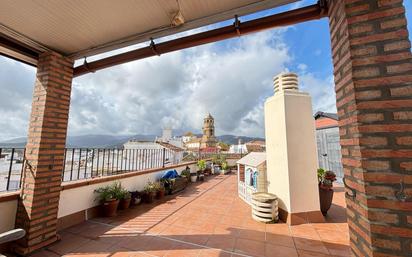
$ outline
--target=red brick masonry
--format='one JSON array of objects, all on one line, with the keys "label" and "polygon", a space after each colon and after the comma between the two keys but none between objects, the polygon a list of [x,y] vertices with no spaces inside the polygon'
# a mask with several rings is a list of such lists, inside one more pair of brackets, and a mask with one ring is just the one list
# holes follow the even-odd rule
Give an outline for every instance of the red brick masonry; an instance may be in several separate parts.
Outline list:
[{"label": "red brick masonry", "polygon": [[[337,103],[342,150],[342,158],[347,185],[356,190],[356,197],[347,197],[347,210],[352,252],[356,256],[409,256],[412,251],[412,151],[412,60],[406,24],[405,11],[401,0],[332,0],[329,7],[330,27]],[[395,195],[401,188],[402,181],[407,199],[403,201]]]},{"label": "red brick masonry", "polygon": [[16,251],[21,254],[26,254],[49,244],[57,239],[56,230],[58,207],[66,136],[69,112],[73,62],[55,53],[45,53],[40,56],[38,63],[28,135],[28,141],[26,147],[26,160],[22,180],[22,188],[16,218],[16,227],[24,228],[28,234],[16,244]]}]

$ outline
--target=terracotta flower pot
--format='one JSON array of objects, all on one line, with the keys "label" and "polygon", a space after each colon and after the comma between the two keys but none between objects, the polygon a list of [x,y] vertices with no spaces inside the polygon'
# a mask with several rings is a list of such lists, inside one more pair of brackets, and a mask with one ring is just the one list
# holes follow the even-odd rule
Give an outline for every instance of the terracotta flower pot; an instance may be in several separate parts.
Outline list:
[{"label": "terracotta flower pot", "polygon": [[119,206],[119,200],[114,199],[112,200],[103,202],[103,213],[105,217],[111,217],[116,216],[117,212],[118,204]]},{"label": "terracotta flower pot", "polygon": [[319,189],[320,207],[321,211],[324,216],[326,216],[328,211],[330,208],[332,203],[333,197],[333,196],[334,191],[332,190],[334,189],[321,187],[319,185]]},{"label": "terracotta flower pot", "polygon": [[121,199],[119,205],[119,209],[122,210],[128,209],[130,207],[131,199],[132,198],[128,198],[126,199]]},{"label": "terracotta flower pot", "polygon": [[156,199],[160,199],[164,197],[165,195],[165,189],[164,188],[159,190],[156,192]]},{"label": "terracotta flower pot", "polygon": [[154,199],[156,195],[156,192],[145,192],[144,197],[144,202],[147,203],[153,203]]}]

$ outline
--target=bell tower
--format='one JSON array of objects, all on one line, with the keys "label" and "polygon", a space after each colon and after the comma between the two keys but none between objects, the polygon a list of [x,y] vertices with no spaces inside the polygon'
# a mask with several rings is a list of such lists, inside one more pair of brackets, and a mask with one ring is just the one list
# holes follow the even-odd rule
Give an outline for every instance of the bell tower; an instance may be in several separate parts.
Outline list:
[{"label": "bell tower", "polygon": [[217,141],[215,136],[214,119],[211,115],[210,113],[204,118],[203,129],[202,127],[203,133],[203,135],[201,141],[200,147],[203,148],[212,147],[216,147]]}]

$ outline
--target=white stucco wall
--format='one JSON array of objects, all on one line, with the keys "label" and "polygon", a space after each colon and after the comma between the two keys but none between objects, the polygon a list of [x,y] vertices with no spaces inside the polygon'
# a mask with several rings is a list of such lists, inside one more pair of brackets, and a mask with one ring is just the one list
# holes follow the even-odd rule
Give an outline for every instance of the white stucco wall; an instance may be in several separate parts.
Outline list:
[{"label": "white stucco wall", "polygon": [[[59,218],[91,208],[100,204],[96,200],[96,195],[94,192],[95,189],[108,185],[116,181],[120,181],[123,187],[131,191],[138,190],[142,190],[149,180],[154,181],[158,180],[165,172],[172,169],[176,169],[179,174],[186,168],[186,164],[175,168],[166,168],[160,171],[122,179],[106,182],[95,184],[87,185],[70,189],[64,190],[62,191],[60,196],[58,216]],[[192,170],[196,170],[196,164],[188,165]]]},{"label": "white stucco wall", "polygon": [[11,201],[0,202],[0,233],[2,233],[15,228],[15,220],[17,208],[17,200],[9,200]]},{"label": "white stucco wall", "polygon": [[296,91],[283,92],[281,91],[268,99],[265,103],[265,123],[267,162],[268,191],[278,196],[279,200],[279,207],[291,213],[319,211],[319,199],[316,170],[317,170],[317,156],[314,121],[312,115],[312,109],[311,98],[308,94]]}]

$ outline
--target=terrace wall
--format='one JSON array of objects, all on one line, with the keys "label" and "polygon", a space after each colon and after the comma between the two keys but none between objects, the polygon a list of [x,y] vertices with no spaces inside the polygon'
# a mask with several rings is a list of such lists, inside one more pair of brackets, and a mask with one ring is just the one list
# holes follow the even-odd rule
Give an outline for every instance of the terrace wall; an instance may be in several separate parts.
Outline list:
[{"label": "terrace wall", "polygon": [[2,233],[15,228],[15,221],[17,209],[17,206],[18,192],[15,192],[11,193],[3,194],[0,198],[0,233]]},{"label": "terrace wall", "polygon": [[[119,180],[125,188],[130,191],[143,189],[148,180],[154,181],[159,179],[166,171],[174,169],[180,174],[188,165],[191,170],[196,170],[196,162],[188,162],[163,168],[132,172],[112,176],[81,180],[73,182],[66,182],[62,183],[62,190],[60,196],[58,215],[58,228],[59,230],[76,224],[93,217],[98,214],[97,209],[99,202],[95,200],[94,190],[98,188],[112,183]],[[15,228],[15,222],[19,192],[13,192],[0,195],[0,233],[10,230]]]}]

